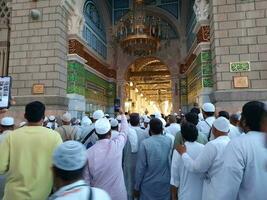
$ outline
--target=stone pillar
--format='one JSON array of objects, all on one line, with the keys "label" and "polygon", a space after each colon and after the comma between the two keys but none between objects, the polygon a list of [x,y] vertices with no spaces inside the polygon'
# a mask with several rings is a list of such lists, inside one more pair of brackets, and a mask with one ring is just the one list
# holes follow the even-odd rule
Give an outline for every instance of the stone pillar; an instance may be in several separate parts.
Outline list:
[{"label": "stone pillar", "polygon": [[172,92],[172,106],[173,110],[172,108],[173,113],[178,113],[181,105],[180,104],[180,93],[179,89],[180,89],[179,83],[179,79],[178,74],[175,74],[171,76]]},{"label": "stone pillar", "polygon": [[[34,100],[39,100],[45,103],[47,107],[47,114],[60,114],[67,109],[68,103],[68,99],[66,98],[67,80],[67,55],[68,51],[67,38],[67,29],[68,11],[71,10],[71,3],[64,4],[69,0],[40,0],[36,1],[24,0],[12,0],[12,7],[11,33],[10,46],[10,62],[9,73],[13,78],[13,83],[12,94],[16,99],[17,105],[11,109],[17,113],[17,109],[22,111],[27,103]],[[44,94],[38,95],[34,95],[32,92],[32,88],[34,84],[44,84]],[[36,18],[34,17],[34,13],[40,16]]]},{"label": "stone pillar", "polygon": [[127,97],[126,94],[126,87],[125,89],[126,85],[126,81],[124,80],[117,80],[117,91],[116,89],[117,93],[117,98],[121,99],[120,100],[121,106],[123,109],[125,105],[125,101]]},{"label": "stone pillar", "polygon": [[[219,0],[212,0],[211,3],[211,44],[213,64],[213,69],[214,89],[215,91],[212,95],[212,100],[215,102],[218,109],[226,109],[230,111],[235,111],[240,110],[242,106],[246,101],[255,100],[267,101],[267,58],[267,31],[266,27],[267,25],[267,0],[247,1],[235,0],[231,1]],[[234,77],[248,77],[248,88],[238,88],[234,87]],[[230,73],[230,62],[239,62],[241,67]],[[242,61],[250,61],[250,69],[243,67]]]}]

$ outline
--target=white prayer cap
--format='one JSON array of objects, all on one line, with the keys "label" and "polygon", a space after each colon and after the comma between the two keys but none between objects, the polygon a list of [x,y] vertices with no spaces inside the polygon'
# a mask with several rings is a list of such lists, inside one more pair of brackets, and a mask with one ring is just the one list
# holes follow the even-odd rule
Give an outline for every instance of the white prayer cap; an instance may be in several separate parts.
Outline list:
[{"label": "white prayer cap", "polygon": [[85,116],[82,118],[81,125],[83,126],[86,125],[84,126],[88,125],[91,125],[92,123],[91,119],[87,116]]},{"label": "white prayer cap", "polygon": [[110,114],[108,114],[103,115],[107,118],[111,117],[108,115]]},{"label": "white prayer cap", "polygon": [[121,115],[118,115],[116,119],[119,121],[123,120],[122,119]]},{"label": "white prayer cap", "polygon": [[95,130],[97,134],[102,135],[107,134],[111,129],[111,125],[108,119],[104,118],[100,118],[102,119],[97,120],[95,124]]},{"label": "white prayer cap", "polygon": [[144,123],[149,123],[150,122],[150,118],[146,117],[144,119]]},{"label": "white prayer cap", "polygon": [[97,120],[104,117],[104,112],[102,110],[98,110],[94,112],[93,115],[93,119]]},{"label": "white prayer cap", "polygon": [[175,116],[178,116],[178,114],[176,113],[172,114]]},{"label": "white prayer cap", "polygon": [[58,168],[67,171],[72,171],[80,169],[84,167],[86,163],[87,160],[86,155],[86,150],[84,146],[80,143],[76,141],[67,141],[58,146],[55,150],[53,154],[53,165]]},{"label": "white prayer cap", "polygon": [[23,121],[23,123],[22,121],[19,125],[19,128],[24,127],[27,123]]},{"label": "white prayer cap", "polygon": [[228,133],[230,129],[229,127],[230,125],[229,121],[224,117],[220,117],[218,118],[214,121],[213,125],[217,130],[222,132],[224,133]]},{"label": "white prayer cap", "polygon": [[204,103],[202,107],[202,110],[205,112],[215,112],[215,106],[211,103]]},{"label": "white prayer cap", "polygon": [[56,119],[55,116],[52,115],[48,117],[49,121],[54,121]]},{"label": "white prayer cap", "polygon": [[71,120],[71,114],[69,112],[65,112],[67,113],[64,113],[62,117],[62,121],[66,122],[70,122]]},{"label": "white prayer cap", "polygon": [[14,118],[10,117],[4,117],[3,119],[2,117],[1,124],[3,126],[13,126],[14,124]]},{"label": "white prayer cap", "polygon": [[113,118],[111,118],[110,121],[111,127],[117,127],[119,123],[118,120],[117,120]]},{"label": "white prayer cap", "polygon": [[160,112],[157,112],[153,114],[156,116],[154,117],[158,118],[162,117]]}]

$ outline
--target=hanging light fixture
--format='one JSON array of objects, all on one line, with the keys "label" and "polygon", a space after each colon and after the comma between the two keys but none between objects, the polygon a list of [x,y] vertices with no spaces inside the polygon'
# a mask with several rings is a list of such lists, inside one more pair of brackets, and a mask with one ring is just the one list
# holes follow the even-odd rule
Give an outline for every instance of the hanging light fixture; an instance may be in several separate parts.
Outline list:
[{"label": "hanging light fixture", "polygon": [[144,0],[134,0],[134,7],[132,11],[127,15],[121,19],[118,25],[117,34],[116,32],[117,37],[120,42],[120,45],[124,52],[130,55],[141,56],[145,56],[150,55],[158,51],[160,47],[161,31],[161,22],[160,18],[153,16],[146,16],[145,9]]}]

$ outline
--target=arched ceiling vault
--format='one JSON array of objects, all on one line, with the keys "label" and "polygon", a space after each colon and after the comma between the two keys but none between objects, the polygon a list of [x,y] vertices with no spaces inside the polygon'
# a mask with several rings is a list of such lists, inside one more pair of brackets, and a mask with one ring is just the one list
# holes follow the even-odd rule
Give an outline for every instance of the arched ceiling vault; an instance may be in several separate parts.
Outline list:
[{"label": "arched ceiling vault", "polygon": [[128,68],[126,80],[133,83],[135,88],[137,88],[139,92],[143,94],[148,100],[155,101],[161,101],[170,100],[172,93],[171,89],[170,72],[167,65],[165,65],[162,61],[155,57],[145,57],[143,58],[139,58],[134,61]]}]

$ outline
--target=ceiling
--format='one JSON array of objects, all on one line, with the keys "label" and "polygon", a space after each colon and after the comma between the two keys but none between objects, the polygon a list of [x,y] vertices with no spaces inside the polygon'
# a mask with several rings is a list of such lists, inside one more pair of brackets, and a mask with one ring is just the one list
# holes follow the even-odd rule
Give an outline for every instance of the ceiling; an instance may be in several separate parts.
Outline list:
[{"label": "ceiling", "polygon": [[[110,16],[112,20],[114,25],[124,16],[131,10],[133,0],[106,0],[107,5],[109,9]],[[173,16],[178,20],[180,19],[181,9],[181,0],[144,0],[147,7],[156,7],[161,9],[164,11],[166,11]],[[175,38],[173,39],[179,38],[179,35],[177,30],[171,24],[167,22],[168,20],[162,18],[161,20],[163,21],[164,25],[163,29],[167,31],[170,35],[169,38]]]},{"label": "ceiling", "polygon": [[160,102],[161,101],[170,100],[171,98],[171,88],[170,73],[167,66],[159,60],[157,58],[151,57],[147,57],[145,58],[140,58],[138,59],[129,67],[127,75],[127,79],[132,82],[134,83],[134,87],[138,89],[140,93],[142,93],[148,100]]}]

